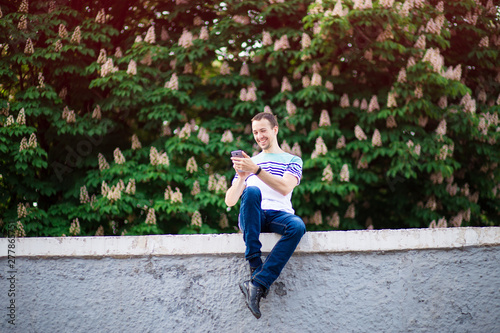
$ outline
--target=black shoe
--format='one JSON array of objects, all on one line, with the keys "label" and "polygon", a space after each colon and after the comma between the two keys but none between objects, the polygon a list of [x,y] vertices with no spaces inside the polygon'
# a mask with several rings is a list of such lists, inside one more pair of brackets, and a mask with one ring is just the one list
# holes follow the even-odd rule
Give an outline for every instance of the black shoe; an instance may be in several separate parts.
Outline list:
[{"label": "black shoe", "polygon": [[[250,279],[252,279],[253,275],[257,268],[258,267],[253,267],[249,266],[250,270]],[[266,298],[269,292],[269,289],[265,289],[262,295],[263,298]]]},{"label": "black shoe", "polygon": [[253,285],[248,279],[248,281],[241,282],[239,286],[245,297],[246,304],[254,316],[258,319],[261,317],[260,306],[260,300],[264,293],[263,288]]}]

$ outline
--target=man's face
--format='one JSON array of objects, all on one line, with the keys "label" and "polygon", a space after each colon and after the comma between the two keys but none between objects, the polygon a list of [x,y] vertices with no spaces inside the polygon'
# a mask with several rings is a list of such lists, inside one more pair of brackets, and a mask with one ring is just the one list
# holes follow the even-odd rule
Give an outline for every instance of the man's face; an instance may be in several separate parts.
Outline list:
[{"label": "man's face", "polygon": [[259,146],[263,150],[267,150],[273,145],[276,140],[278,130],[277,126],[273,128],[270,122],[266,119],[262,119],[260,120],[256,120],[252,122],[252,129],[255,140]]}]

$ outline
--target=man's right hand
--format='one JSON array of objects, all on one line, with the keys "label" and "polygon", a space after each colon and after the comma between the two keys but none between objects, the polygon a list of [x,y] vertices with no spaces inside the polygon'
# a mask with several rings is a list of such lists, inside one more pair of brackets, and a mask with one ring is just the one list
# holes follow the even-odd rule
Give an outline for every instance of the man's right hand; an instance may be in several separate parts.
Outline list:
[{"label": "man's right hand", "polygon": [[238,169],[233,163],[233,167],[238,175],[238,177],[242,179],[243,180],[244,180],[249,176],[251,175],[251,172],[247,172],[239,170]]},{"label": "man's right hand", "polygon": [[238,174],[239,177],[242,177],[242,179],[245,179],[252,174],[254,170],[259,167],[252,161],[252,160],[249,155],[247,155],[244,151],[243,153],[243,157],[232,157],[231,159],[233,163],[233,167]]}]

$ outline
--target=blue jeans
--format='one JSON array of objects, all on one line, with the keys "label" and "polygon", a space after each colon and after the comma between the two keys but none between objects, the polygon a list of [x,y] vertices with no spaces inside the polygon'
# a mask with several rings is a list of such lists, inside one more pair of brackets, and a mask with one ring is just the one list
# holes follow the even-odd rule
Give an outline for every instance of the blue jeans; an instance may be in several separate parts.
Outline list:
[{"label": "blue jeans", "polygon": [[248,260],[261,257],[261,243],[259,239],[260,232],[274,232],[282,235],[281,239],[278,241],[263,263],[255,270],[252,279],[268,289],[277,278],[293,253],[306,231],[305,225],[301,218],[293,214],[287,212],[276,210],[262,210],[261,207],[262,196],[259,187],[251,186],[245,189],[242,194],[239,221],[240,227],[243,232],[243,237],[246,245],[245,258]]}]

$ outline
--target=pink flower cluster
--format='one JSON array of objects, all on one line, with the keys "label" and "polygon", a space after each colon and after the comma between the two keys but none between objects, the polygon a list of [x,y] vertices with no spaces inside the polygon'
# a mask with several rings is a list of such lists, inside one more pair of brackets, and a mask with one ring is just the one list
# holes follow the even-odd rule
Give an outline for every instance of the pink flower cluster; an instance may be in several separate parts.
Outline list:
[{"label": "pink flower cluster", "polygon": [[221,214],[219,222],[219,226],[221,229],[225,229],[229,227],[229,223],[228,218],[226,214]]},{"label": "pink flower cluster", "polygon": [[16,120],[17,124],[21,125],[25,125],[26,123],[25,112],[24,108],[21,108],[21,110],[19,112]]},{"label": "pink flower cluster", "polygon": [[301,157],[302,155],[301,148],[299,144],[297,143],[299,142],[295,142],[291,150],[291,154]]},{"label": "pink flower cluster", "polygon": [[342,108],[346,108],[350,106],[349,98],[347,93],[344,93],[341,98],[340,103],[340,105]]},{"label": "pink flower cluster", "polygon": [[282,93],[286,91],[292,91],[292,87],[287,77],[285,75],[282,80],[281,89],[281,91]]},{"label": "pink flower cluster", "polygon": [[428,33],[432,33],[438,35],[440,35],[443,26],[445,21],[445,16],[443,15],[439,15],[435,20],[431,18],[427,23],[425,30]]},{"label": "pink flower cluster", "polygon": [[25,54],[33,54],[34,52],[34,48],[31,38],[28,38],[24,51]]},{"label": "pink flower cluster", "polygon": [[420,156],[421,151],[421,147],[420,144],[415,145],[412,140],[409,140],[407,143],[407,145],[410,151],[418,156]]},{"label": "pink flower cluster", "polygon": [[58,33],[59,37],[63,39],[67,37],[68,35],[67,29],[66,29],[65,25],[61,23],[58,27]]},{"label": "pink flower cluster", "polygon": [[386,40],[395,38],[394,37],[392,31],[391,25],[389,24],[388,24],[383,32],[377,37],[376,41],[379,42],[383,42]]},{"label": "pink flower cluster", "polygon": [[476,110],[476,101],[473,99],[471,97],[469,93],[467,93],[461,100],[460,104],[463,108],[464,112],[472,114],[475,114]]},{"label": "pink flower cluster", "polygon": [[235,15],[232,17],[235,22],[243,25],[247,25],[250,24],[250,18],[248,16],[240,15]]},{"label": "pink flower cluster", "polygon": [[81,204],[85,204],[90,202],[90,199],[89,194],[87,190],[86,185],[85,185],[80,188],[80,197],[79,195],[80,202]]},{"label": "pink flower cluster", "polygon": [[287,100],[286,103],[286,108],[288,115],[292,116],[295,115],[297,108],[294,103],[290,100]]},{"label": "pink flower cluster", "polygon": [[80,26],[77,26],[74,31],[70,41],[73,43],[80,44],[81,40],[81,30]]},{"label": "pink flower cluster", "polygon": [[426,52],[422,60],[422,61],[430,63],[432,67],[434,72],[439,73],[441,73],[444,65],[444,58],[440,53],[439,49],[435,48],[431,48],[426,50]]},{"label": "pink flower cluster", "polygon": [[28,214],[28,213],[27,209],[25,205],[21,203],[18,203],[17,210],[18,219],[20,219],[27,216]]},{"label": "pink flower cluster", "polygon": [[285,50],[290,48],[290,46],[287,35],[282,35],[280,39],[275,41],[274,46],[274,51]]},{"label": "pink flower cluster", "polygon": [[108,169],[109,169],[109,165],[107,161],[103,154],[99,153],[97,156],[97,157],[99,161],[99,170],[102,171]]},{"label": "pink flower cluster", "polygon": [[344,164],[341,169],[340,174],[340,181],[343,182],[349,182],[350,175],[349,174],[349,170],[347,164]]},{"label": "pink flower cluster", "polygon": [[156,42],[156,38],[155,33],[154,26],[151,26],[148,30],[146,34],[146,36],[144,40],[147,43],[151,44],[155,44]]},{"label": "pink flower cluster", "polygon": [[378,147],[382,146],[382,142],[381,135],[378,129],[375,129],[375,130],[372,137],[372,146],[374,147]]},{"label": "pink flower cluster", "polygon": [[21,30],[26,31],[27,29],[27,19],[25,15],[22,15],[18,24],[18,29]]},{"label": "pink flower cluster", "polygon": [[166,152],[159,153],[157,149],[153,146],[150,149],[150,162],[152,166],[162,165],[169,166],[169,159]]},{"label": "pink flower cluster", "polygon": [[101,185],[101,194],[105,197],[112,202],[116,201],[121,199],[121,194],[122,192],[125,188],[124,184],[122,180],[121,180],[115,185],[111,186],[111,189],[104,180]]},{"label": "pink flower cluster", "polygon": [[370,113],[376,110],[380,110],[380,105],[379,107],[378,99],[376,95],[373,95],[370,101],[368,108],[368,112]]},{"label": "pink flower cluster", "polygon": [[120,69],[116,66],[114,66],[112,58],[108,58],[105,63],[101,66],[101,77],[105,77],[110,74],[116,72]]},{"label": "pink flower cluster", "polygon": [[446,218],[444,217],[442,217],[442,218],[437,221],[439,222],[437,222],[434,220],[430,222],[429,228],[446,228],[448,227]]},{"label": "pink flower cluster", "polygon": [[199,211],[195,211],[192,216],[191,220],[191,224],[192,226],[201,227],[202,225],[202,217],[200,212]]},{"label": "pink flower cluster", "polygon": [[153,208],[149,208],[148,211],[147,216],[145,222],[145,224],[154,225],[156,224],[156,218],[155,209]]},{"label": "pink flower cluster", "polygon": [[131,148],[134,150],[141,149],[142,147],[142,145],[138,138],[136,134],[133,134],[131,140],[132,143]]},{"label": "pink flower cluster", "polygon": [[128,65],[127,72],[127,74],[132,75],[136,75],[137,73],[137,66],[136,62],[132,59],[131,59]]},{"label": "pink flower cluster", "polygon": [[29,5],[27,0],[23,0],[18,9],[18,12],[21,13],[28,13],[29,7]]},{"label": "pink flower cluster", "polygon": [[192,174],[198,171],[198,167],[195,159],[194,156],[193,156],[188,159],[186,167],[186,171]]},{"label": "pink flower cluster", "polygon": [[244,76],[248,76],[250,75],[249,68],[247,63],[243,63],[241,68],[240,71],[239,75]]},{"label": "pink flower cluster", "polygon": [[195,196],[201,192],[200,185],[199,181],[197,179],[193,184],[192,190],[191,191],[191,195]]},{"label": "pink flower cluster", "polygon": [[319,127],[331,126],[331,123],[329,115],[327,111],[328,110],[322,110],[322,111],[320,116]]},{"label": "pink flower cluster", "polygon": [[114,151],[114,160],[116,164],[124,164],[126,162],[124,157],[120,149],[118,148],[117,147]]},{"label": "pink flower cluster", "polygon": [[252,82],[250,86],[246,89],[247,88],[242,88],[240,91],[240,100],[244,102],[248,101],[249,102],[254,102],[257,100],[256,91],[257,89],[254,83]]},{"label": "pink flower cluster", "polygon": [[341,149],[346,147],[346,141],[345,136],[342,135],[337,141],[336,145],[336,149]]},{"label": "pink flower cluster", "polygon": [[349,218],[354,219],[355,217],[355,204],[353,203],[349,205],[344,216],[345,218]]},{"label": "pink flower cluster", "polygon": [[389,8],[393,7],[394,3],[394,0],[380,0],[380,2],[379,3],[381,7],[385,8]]},{"label": "pink flower cluster", "polygon": [[193,36],[191,32],[186,29],[184,29],[182,34],[178,41],[178,44],[184,48],[188,48],[192,46],[193,44]]},{"label": "pink flower cluster", "polygon": [[362,141],[367,139],[367,137],[363,130],[362,129],[359,125],[356,125],[354,130],[355,136],[358,140]]},{"label": "pink flower cluster", "polygon": [[81,231],[80,226],[79,219],[77,218],[75,218],[72,222],[70,226],[69,233],[69,234],[74,236],[79,235]]},{"label": "pink flower cluster", "polygon": [[210,137],[206,129],[202,127],[199,130],[197,138],[204,143],[207,144],[209,143]]},{"label": "pink flower cluster", "polygon": [[92,116],[93,119],[101,119],[101,109],[99,105],[96,105],[96,106],[93,111]]},{"label": "pink flower cluster", "polygon": [[178,78],[176,74],[177,73],[173,73],[169,81],[166,82],[164,87],[170,89],[174,90],[178,90],[179,87]]},{"label": "pink flower cluster", "polygon": [[314,159],[320,156],[321,155],[326,155],[328,151],[327,147],[322,137],[321,136],[317,138],[315,144],[315,148],[311,155],[311,159]]},{"label": "pink flower cluster", "polygon": [[309,220],[309,223],[316,225],[321,225],[322,223],[322,215],[320,210],[317,210],[314,214]]},{"label": "pink flower cluster", "polygon": [[446,135],[447,127],[447,123],[445,119],[442,119],[437,128],[436,129],[436,134],[439,136],[437,137],[442,139],[443,138],[441,137]]},{"label": "pink flower cluster", "polygon": [[95,22],[99,24],[105,24],[106,22],[106,17],[104,9],[101,9],[98,13],[96,17]]},{"label": "pink flower cluster", "polygon": [[227,61],[224,61],[221,66],[220,69],[220,74],[223,75],[227,75],[231,74],[231,70]]},{"label": "pink flower cluster", "polygon": [[322,175],[322,181],[331,182],[333,181],[333,172],[332,168],[330,164],[328,164],[324,169]]},{"label": "pink flower cluster", "polygon": [[164,198],[166,200],[170,200],[171,203],[182,203],[183,201],[183,196],[178,187],[177,186],[175,192],[171,189],[170,184],[165,191]]},{"label": "pink flower cluster", "polygon": [[67,123],[74,123],[76,122],[76,118],[75,111],[73,110],[69,110],[68,106],[66,106],[63,110],[62,115],[62,119],[66,120]]},{"label": "pink flower cluster", "polygon": [[273,43],[272,38],[269,32],[265,31],[263,31],[263,36],[262,38],[264,47],[265,46],[272,45]]},{"label": "pink flower cluster", "polygon": [[316,72],[314,73],[313,73],[311,81],[311,86],[321,86],[322,84],[322,78],[320,74]]},{"label": "pink flower cluster", "polygon": [[208,185],[208,189],[209,191],[213,191],[217,193],[221,192],[225,192],[227,189],[227,181],[225,176],[217,174],[210,174],[209,177]]},{"label": "pink flower cluster", "polygon": [[221,141],[222,142],[226,143],[230,143],[234,141],[233,135],[231,131],[228,129],[229,130],[225,130],[222,136]]},{"label": "pink flower cluster", "polygon": [[134,195],[136,191],[136,183],[135,179],[129,179],[129,181],[125,190],[125,193],[132,195]]}]

